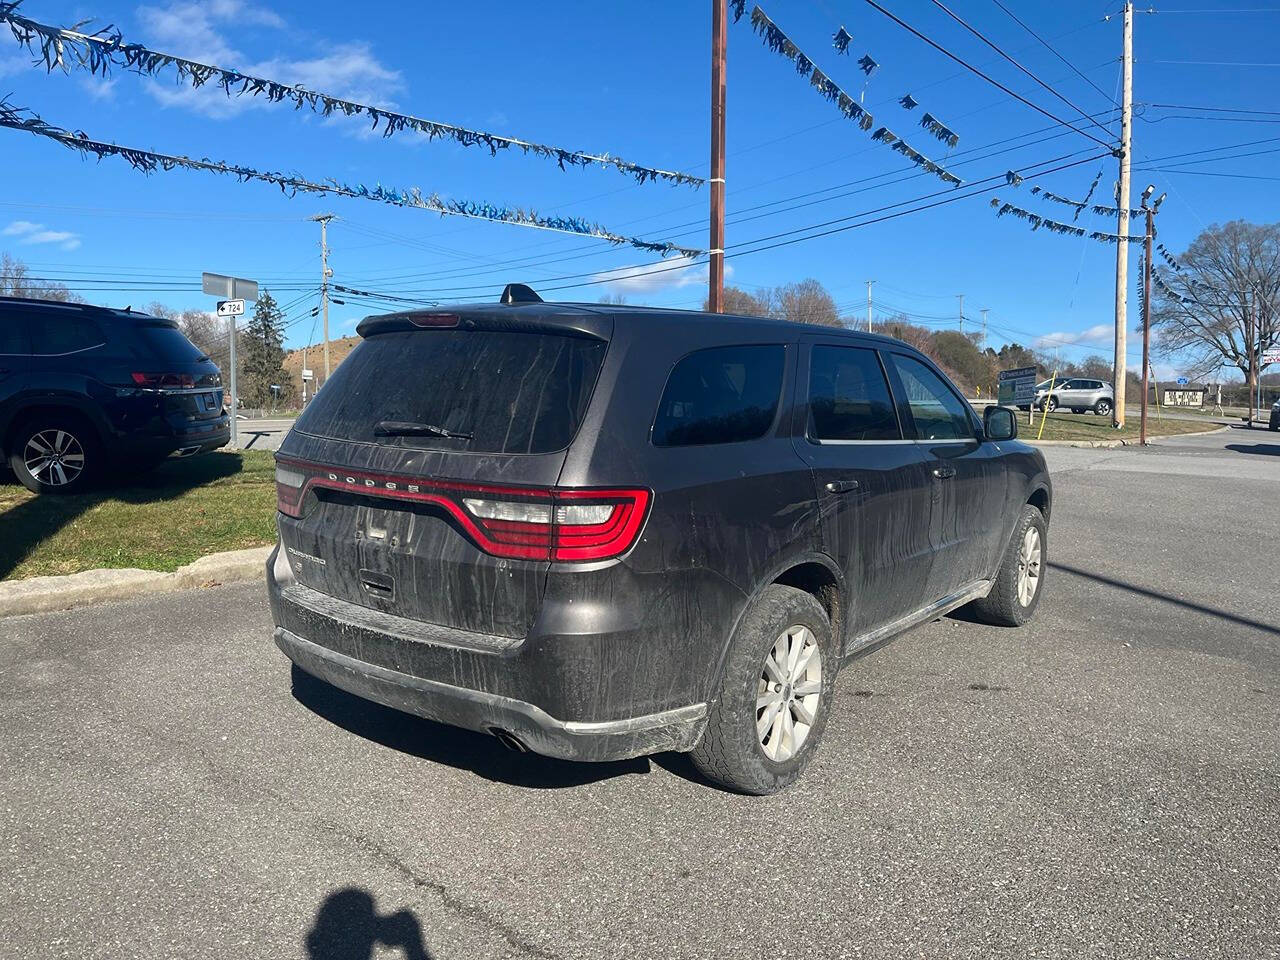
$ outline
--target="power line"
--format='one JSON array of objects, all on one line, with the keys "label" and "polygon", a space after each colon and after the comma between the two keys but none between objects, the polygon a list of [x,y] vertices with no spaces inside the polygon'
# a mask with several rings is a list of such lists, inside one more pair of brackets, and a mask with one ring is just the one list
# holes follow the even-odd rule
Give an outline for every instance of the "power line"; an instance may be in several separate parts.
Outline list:
[{"label": "power line", "polygon": [[998,7],[1036,40],[1109,102],[1118,106],[1113,95],[1109,95],[1090,78],[1076,67],[1074,63],[1064,57],[1046,40],[1015,14],[999,0],[992,0]]},{"label": "power line", "polygon": [[1020,102],[1062,125],[1066,126],[1113,152],[1115,148],[1110,144],[1099,139],[1088,132],[1059,117],[1017,93],[979,69],[945,48],[917,30],[873,0],[865,0],[868,4],[935,49]]},{"label": "power line", "polygon": [[969,32],[999,54],[1003,58],[1051,94],[1074,110],[1109,136],[1111,136],[1111,131],[1101,125],[1082,109],[1019,62],[939,0],[931,0],[935,5]]}]

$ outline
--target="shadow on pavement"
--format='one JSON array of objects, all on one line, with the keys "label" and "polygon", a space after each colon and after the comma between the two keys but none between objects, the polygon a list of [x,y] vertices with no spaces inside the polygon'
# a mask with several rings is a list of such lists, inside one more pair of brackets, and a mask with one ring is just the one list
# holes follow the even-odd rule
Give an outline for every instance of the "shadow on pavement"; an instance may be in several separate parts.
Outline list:
[{"label": "shadow on pavement", "polygon": [[293,668],[292,692],[296,700],[314,713],[341,728],[374,743],[425,760],[472,772],[490,781],[531,788],[554,789],[578,786],[629,774],[645,774],[651,770],[647,757],[604,763],[583,763],[511,751],[491,736],[438,723],[357,697]]},{"label": "shadow on pavement", "polygon": [[403,910],[387,915],[377,914],[373,895],[365,889],[348,887],[330,894],[321,906],[305,941],[308,960],[371,960],[374,956],[375,947],[398,948],[408,960],[428,960],[431,956],[425,945],[421,924],[412,911]]},{"label": "shadow on pavement", "polygon": [[1280,627],[1192,601],[1181,599],[1149,588],[1143,587],[1077,567],[1054,562],[1050,562],[1048,566],[1053,569],[1142,596],[1163,602],[1242,626],[1280,636]]},{"label": "shadow on pavement", "polygon": [[[0,510],[0,525],[5,533],[0,539],[0,581],[5,578],[48,538],[56,534],[95,506],[110,501],[140,504],[173,499],[201,485],[239,473],[243,467],[243,459],[237,453],[219,453],[178,460],[167,461],[155,469],[139,475],[103,478],[83,494],[33,496],[6,510]],[[11,473],[4,473],[0,478],[0,485],[17,491],[19,485]]]},{"label": "shadow on pavement", "polygon": [[1245,454],[1275,456],[1280,456],[1280,443],[1258,443],[1252,444],[1230,443],[1225,445],[1225,449]]}]

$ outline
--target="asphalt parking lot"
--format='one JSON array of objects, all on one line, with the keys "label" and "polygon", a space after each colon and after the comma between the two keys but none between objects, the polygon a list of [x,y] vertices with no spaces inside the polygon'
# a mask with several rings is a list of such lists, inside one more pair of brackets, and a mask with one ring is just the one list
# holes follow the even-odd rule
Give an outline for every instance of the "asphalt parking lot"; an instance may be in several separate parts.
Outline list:
[{"label": "asphalt parking lot", "polygon": [[491,738],[450,730],[333,692],[291,691],[288,665],[271,642],[266,600],[259,586],[222,587],[0,623],[0,957],[770,957],[1280,957],[1280,586],[1274,555],[1280,532],[1280,439],[1263,431],[1236,430],[1137,450],[1050,450],[1057,488],[1045,596],[1034,624],[1007,631],[949,617],[914,632],[843,673],[822,752],[797,787],[771,799],[734,796],[703,786],[679,755],[587,767],[508,753]]}]

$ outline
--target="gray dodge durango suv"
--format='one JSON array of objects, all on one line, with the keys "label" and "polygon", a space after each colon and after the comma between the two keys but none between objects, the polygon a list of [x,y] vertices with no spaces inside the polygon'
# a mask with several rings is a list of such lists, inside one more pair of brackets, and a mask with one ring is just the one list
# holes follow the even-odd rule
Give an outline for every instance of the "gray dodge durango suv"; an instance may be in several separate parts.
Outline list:
[{"label": "gray dodge durango suv", "polygon": [[277,456],[279,542],[267,569],[276,640],[302,683],[317,678],[367,699],[456,726],[493,733],[512,748],[585,761],[687,750],[704,776],[733,790],[769,794],[793,781],[811,757],[826,726],[838,669],[905,631],[968,603],[985,622],[1015,627],[1031,617],[1043,592],[1052,490],[1042,454],[1017,441],[1013,411],[992,406],[981,419],[932,361],[899,340],[765,319],[607,305],[543,303],[535,300],[368,317],[358,327],[363,339],[299,419]]}]

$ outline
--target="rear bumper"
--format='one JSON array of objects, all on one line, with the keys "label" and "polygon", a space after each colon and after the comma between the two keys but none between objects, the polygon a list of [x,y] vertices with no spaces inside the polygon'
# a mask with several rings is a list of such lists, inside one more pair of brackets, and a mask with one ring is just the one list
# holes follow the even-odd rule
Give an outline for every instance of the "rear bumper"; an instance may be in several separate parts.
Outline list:
[{"label": "rear bumper", "polygon": [[[616,668],[589,655],[609,647],[609,637],[548,635],[522,641],[458,631],[404,619],[323,595],[297,583],[278,546],[267,561],[267,581],[277,646],[304,671],[356,696],[445,724],[481,732],[508,735],[538,754],[580,761],[616,760],[667,751],[688,751],[698,743],[706,724],[706,703],[673,706],[643,701],[639,688],[615,681]],[[634,660],[635,642],[622,637]]]},{"label": "rear bumper", "polygon": [[174,454],[186,456],[209,452],[227,445],[230,441],[230,421],[225,415],[213,420],[195,423],[190,426],[168,432],[162,435],[120,432],[113,445],[115,456],[125,464],[131,459],[159,459]]},{"label": "rear bumper", "polygon": [[615,760],[672,750],[691,750],[701,733],[706,713],[704,704],[620,720],[592,722],[558,720],[537,706],[523,701],[415,676],[357,660],[277,627],[274,632],[275,642],[288,658],[308,673],[359,697],[442,723],[471,730],[514,737],[524,747],[539,754],[577,761]]}]

